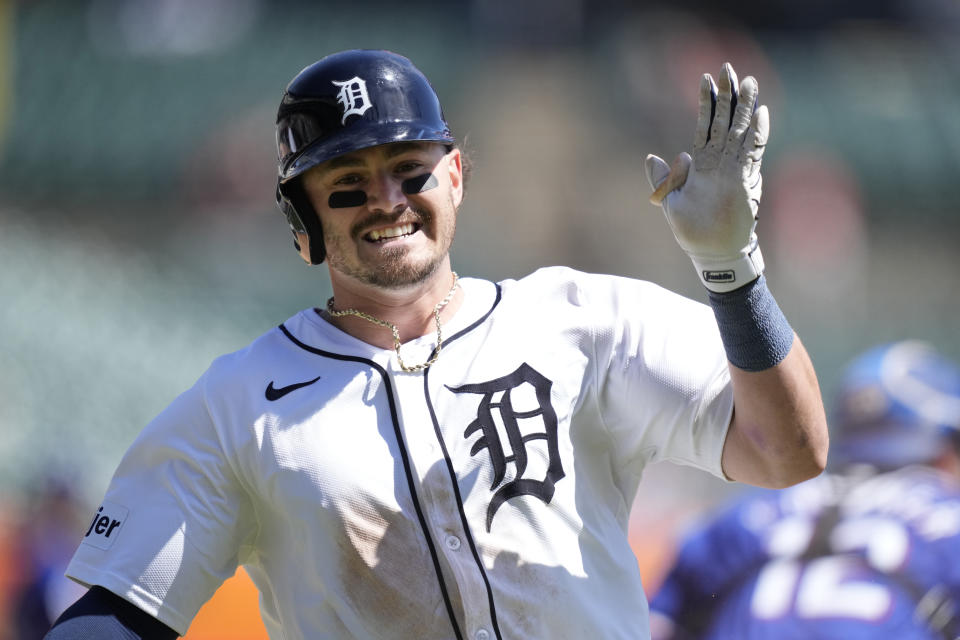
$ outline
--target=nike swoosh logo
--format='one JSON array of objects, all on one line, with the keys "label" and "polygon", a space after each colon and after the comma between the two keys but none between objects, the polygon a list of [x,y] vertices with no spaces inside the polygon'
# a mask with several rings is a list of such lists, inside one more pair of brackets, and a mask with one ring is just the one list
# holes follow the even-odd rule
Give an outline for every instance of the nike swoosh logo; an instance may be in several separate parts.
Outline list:
[{"label": "nike swoosh logo", "polygon": [[320,380],[321,376],[318,376],[311,380],[290,385],[278,388],[273,387],[275,382],[271,381],[265,390],[265,398],[269,401],[276,401],[293,391],[310,385]]}]

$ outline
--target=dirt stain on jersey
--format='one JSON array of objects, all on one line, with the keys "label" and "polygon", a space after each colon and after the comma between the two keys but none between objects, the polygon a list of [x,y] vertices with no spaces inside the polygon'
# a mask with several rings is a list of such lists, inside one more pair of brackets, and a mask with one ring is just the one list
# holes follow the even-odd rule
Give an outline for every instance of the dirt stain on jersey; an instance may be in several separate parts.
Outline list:
[{"label": "dirt stain on jersey", "polygon": [[[355,505],[345,523],[346,533],[340,555],[341,578],[344,589],[343,597],[361,616],[367,631],[373,637],[377,637],[387,629],[390,637],[446,640],[454,635],[432,559],[418,522],[409,520],[404,514],[385,505]],[[446,584],[452,600],[461,608],[456,614],[460,621],[464,618],[455,584]]]}]

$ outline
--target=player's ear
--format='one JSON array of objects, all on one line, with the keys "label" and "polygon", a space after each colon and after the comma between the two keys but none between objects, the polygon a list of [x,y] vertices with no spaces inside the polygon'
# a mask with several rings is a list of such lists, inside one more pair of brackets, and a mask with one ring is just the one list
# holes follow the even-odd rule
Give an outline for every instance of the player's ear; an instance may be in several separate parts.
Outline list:
[{"label": "player's ear", "polygon": [[464,176],[463,177],[462,154],[459,148],[455,147],[445,155],[446,158],[454,205],[459,206],[463,198]]}]

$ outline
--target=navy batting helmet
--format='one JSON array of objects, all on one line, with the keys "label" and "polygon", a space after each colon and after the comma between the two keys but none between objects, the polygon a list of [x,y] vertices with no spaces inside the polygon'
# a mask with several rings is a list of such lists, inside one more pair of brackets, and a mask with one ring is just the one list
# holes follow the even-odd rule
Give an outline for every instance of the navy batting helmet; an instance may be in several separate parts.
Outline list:
[{"label": "navy batting helmet", "polygon": [[865,463],[884,468],[893,468],[932,460],[960,436],[960,367],[936,352],[930,345],[919,341],[903,341],[872,348],[851,362],[842,378],[833,413],[832,427],[837,431],[831,450],[833,461],[841,464]]},{"label": "navy batting helmet", "polygon": [[437,94],[425,76],[406,57],[384,50],[349,50],[328,56],[303,69],[286,87],[277,115],[278,180],[276,194],[279,208],[286,217],[295,238],[295,246],[303,259],[310,264],[319,264],[325,259],[325,251],[320,222],[300,183],[302,174],[311,168],[338,155],[387,143],[403,141],[431,141],[454,145],[454,139],[444,118]]}]

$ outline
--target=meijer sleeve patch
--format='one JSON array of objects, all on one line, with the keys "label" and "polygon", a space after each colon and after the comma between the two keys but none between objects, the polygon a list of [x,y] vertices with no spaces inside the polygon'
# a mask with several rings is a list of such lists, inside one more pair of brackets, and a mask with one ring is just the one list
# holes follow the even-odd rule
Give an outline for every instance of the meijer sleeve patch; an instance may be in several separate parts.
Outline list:
[{"label": "meijer sleeve patch", "polygon": [[84,536],[82,542],[104,550],[109,549],[117,538],[130,512],[127,508],[115,503],[104,501],[95,514]]}]

